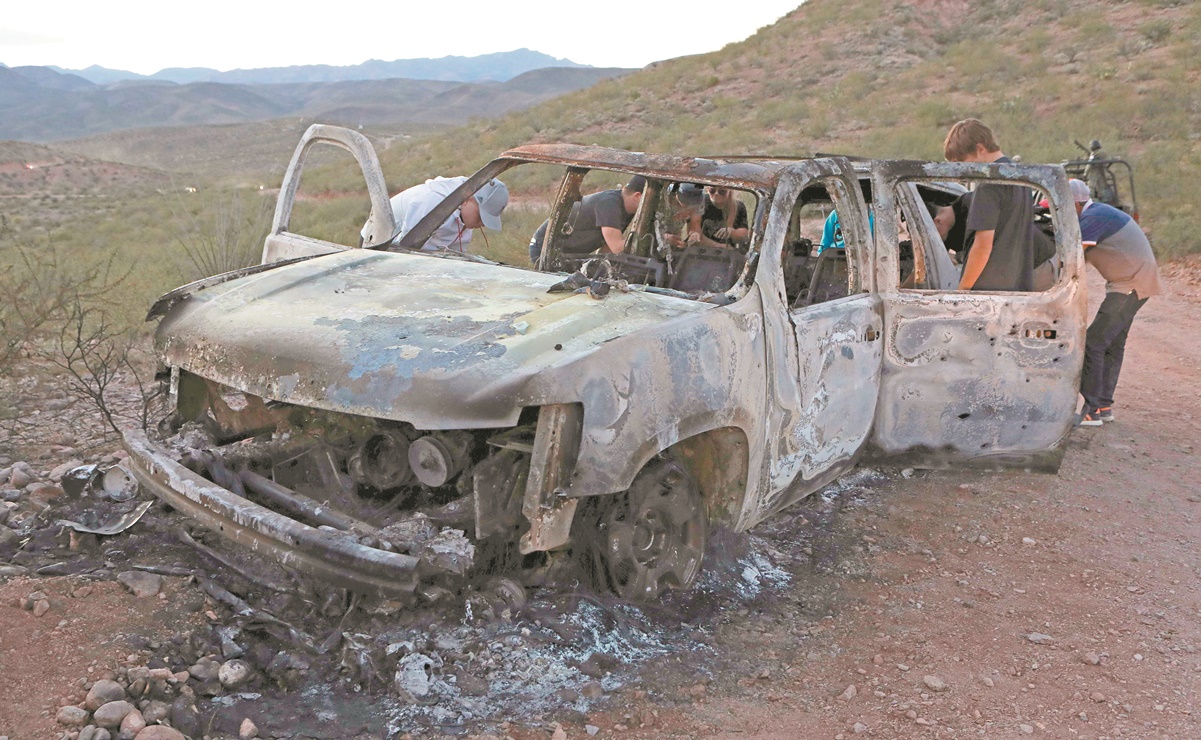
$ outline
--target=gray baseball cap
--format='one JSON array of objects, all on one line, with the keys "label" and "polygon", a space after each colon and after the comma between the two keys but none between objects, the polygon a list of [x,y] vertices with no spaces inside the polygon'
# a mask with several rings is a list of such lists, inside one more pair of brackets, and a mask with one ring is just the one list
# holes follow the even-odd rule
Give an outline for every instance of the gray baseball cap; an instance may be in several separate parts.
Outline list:
[{"label": "gray baseball cap", "polygon": [[502,229],[501,214],[509,202],[509,193],[507,188],[500,180],[493,178],[482,186],[473,196],[479,205],[481,221],[486,228],[497,231]]},{"label": "gray baseball cap", "polygon": [[701,210],[704,206],[704,191],[703,186],[693,183],[682,183],[675,186],[674,188],[677,199],[682,206],[695,210]]},{"label": "gray baseball cap", "polygon": [[1085,203],[1091,199],[1090,191],[1088,185],[1081,180],[1073,178],[1069,180],[1068,185],[1073,198],[1074,202],[1079,203]]}]

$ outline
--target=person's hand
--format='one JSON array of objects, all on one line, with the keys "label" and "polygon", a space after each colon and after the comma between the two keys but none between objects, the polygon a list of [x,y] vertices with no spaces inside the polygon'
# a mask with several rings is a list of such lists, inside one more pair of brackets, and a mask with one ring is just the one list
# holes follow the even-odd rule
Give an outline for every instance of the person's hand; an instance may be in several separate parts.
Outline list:
[{"label": "person's hand", "polygon": [[665,234],[664,237],[665,241],[671,246],[676,248],[680,248],[684,247],[684,242],[678,235],[672,234]]},{"label": "person's hand", "polygon": [[697,232],[688,232],[686,239],[687,246],[691,246],[699,243],[701,238],[701,234]]},{"label": "person's hand", "polygon": [[731,236],[732,230],[728,227],[720,227],[714,234],[715,239],[719,241],[731,241]]}]

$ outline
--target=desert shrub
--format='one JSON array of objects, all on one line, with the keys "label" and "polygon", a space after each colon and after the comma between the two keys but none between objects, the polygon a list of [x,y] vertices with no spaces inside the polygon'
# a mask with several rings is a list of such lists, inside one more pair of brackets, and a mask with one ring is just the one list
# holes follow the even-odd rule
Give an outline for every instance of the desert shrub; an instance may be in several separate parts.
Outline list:
[{"label": "desert shrub", "polygon": [[275,200],[258,191],[234,190],[230,192],[206,191],[198,212],[182,208],[176,215],[177,230],[174,236],[186,261],[182,271],[193,279],[197,279],[246,267],[259,262],[264,242],[271,225]]},{"label": "desert shrub", "polygon": [[1142,23],[1138,29],[1140,34],[1149,41],[1155,44],[1159,44],[1168,39],[1172,32],[1172,23],[1165,19],[1158,19]]},{"label": "desert shrub", "polygon": [[61,242],[48,241],[34,245],[20,240],[13,235],[5,218],[0,215],[0,375],[11,372],[20,358],[45,341],[81,306],[97,306],[114,303],[131,269],[119,267],[114,252],[103,259],[83,259]]}]

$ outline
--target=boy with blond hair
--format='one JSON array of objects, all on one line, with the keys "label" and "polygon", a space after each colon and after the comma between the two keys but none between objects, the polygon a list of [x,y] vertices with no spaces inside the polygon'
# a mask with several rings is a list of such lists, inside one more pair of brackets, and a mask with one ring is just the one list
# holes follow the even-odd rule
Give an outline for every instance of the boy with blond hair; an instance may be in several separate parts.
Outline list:
[{"label": "boy with blond hair", "polygon": [[[1033,219],[1033,201],[1029,188],[1015,185],[985,184],[976,188],[967,217],[966,229],[976,233],[967,253],[958,289],[988,291],[1032,291],[1034,287],[1034,241],[1031,226]],[[944,142],[944,156],[949,162],[993,163],[1012,163],[1001,150],[990,128],[977,119],[965,119],[953,125]]]}]

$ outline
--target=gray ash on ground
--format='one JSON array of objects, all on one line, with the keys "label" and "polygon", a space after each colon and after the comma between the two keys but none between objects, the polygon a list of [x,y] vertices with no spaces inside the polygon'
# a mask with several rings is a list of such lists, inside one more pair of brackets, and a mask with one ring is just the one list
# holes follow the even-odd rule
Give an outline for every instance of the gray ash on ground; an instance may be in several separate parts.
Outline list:
[{"label": "gray ash on ground", "polygon": [[[187,522],[158,502],[131,529],[114,536],[80,535],[59,524],[60,520],[112,515],[116,503],[61,491],[38,501],[27,484],[6,507],[18,545],[0,561],[4,575],[69,575],[83,582],[150,573],[188,579],[176,597],[205,617],[206,626],[182,631],[170,640],[140,646],[146,668],[188,677],[145,690],[140,700],[179,704],[178,721],[235,737],[247,718],[266,736],[305,738],[505,733],[509,723],[546,728],[552,722],[582,725],[596,712],[640,695],[667,705],[693,701],[711,677],[732,668],[736,675],[774,670],[758,655],[721,655],[712,644],[732,626],[745,622],[787,630],[801,639],[821,615],[819,606],[786,603],[799,575],[813,570],[838,543],[827,543],[838,508],[854,504],[871,485],[888,479],[872,470],[850,475],[805,503],[742,535],[718,529],[711,535],[700,583],[651,605],[633,605],[577,588],[543,587],[514,600],[513,583],[479,576],[459,591],[419,605],[363,597],[310,581],[199,531],[179,533]],[[51,484],[49,471],[32,469],[34,478]],[[314,711],[294,712],[298,698]],[[221,563],[203,550],[221,554]]]}]

